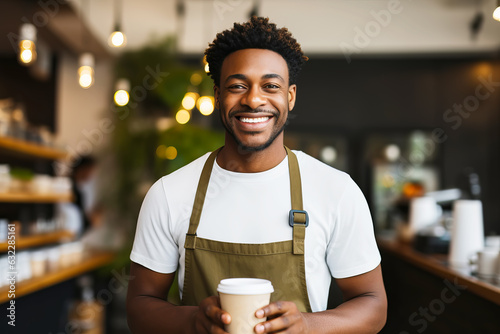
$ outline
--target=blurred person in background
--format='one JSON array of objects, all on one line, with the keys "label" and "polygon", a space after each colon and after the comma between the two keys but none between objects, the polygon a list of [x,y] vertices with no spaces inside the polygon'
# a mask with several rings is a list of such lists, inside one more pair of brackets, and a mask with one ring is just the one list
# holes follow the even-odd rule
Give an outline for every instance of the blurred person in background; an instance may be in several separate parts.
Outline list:
[{"label": "blurred person in background", "polygon": [[97,196],[96,182],[97,178],[97,164],[95,158],[91,156],[81,156],[74,164],[70,174],[71,184],[71,191],[73,198],[73,202],[69,203],[61,203],[59,206],[60,217],[64,220],[67,229],[79,236],[83,235],[93,227],[99,227],[101,220],[101,210],[97,204],[96,200]]},{"label": "blurred person in background", "polygon": [[[286,28],[278,28],[266,18],[253,17],[250,21],[220,33],[205,52],[214,84],[215,103],[226,131],[225,146],[200,158],[156,182],[145,197],[139,216],[134,244],[131,254],[131,277],[127,299],[128,322],[133,333],[226,333],[223,326],[231,322],[231,315],[222,310],[216,289],[220,279],[231,277],[255,277],[269,279],[275,288],[270,304],[257,310],[255,316],[264,320],[253,329],[257,333],[378,333],[385,324],[387,303],[370,212],[362,192],[349,176],[299,151],[292,151],[284,146],[283,130],[296,100],[296,80],[302,64],[307,60],[297,42]],[[344,302],[334,309],[326,310],[328,294],[332,276],[343,293]],[[177,271],[182,304],[178,306],[165,301]]]}]

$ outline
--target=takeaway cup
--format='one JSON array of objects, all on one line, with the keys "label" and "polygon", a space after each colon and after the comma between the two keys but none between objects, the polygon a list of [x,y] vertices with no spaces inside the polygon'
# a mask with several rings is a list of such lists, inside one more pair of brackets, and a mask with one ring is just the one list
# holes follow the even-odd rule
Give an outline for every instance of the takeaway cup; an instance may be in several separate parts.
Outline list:
[{"label": "takeaway cup", "polygon": [[260,308],[269,304],[271,294],[274,290],[271,282],[263,279],[247,278],[230,278],[221,280],[218,286],[217,290],[219,294],[222,309],[231,315],[231,323],[225,328],[228,333],[233,334],[253,334],[255,326],[266,319],[255,317],[255,312]]},{"label": "takeaway cup", "polygon": [[453,211],[453,221],[451,234],[449,261],[452,267],[459,268],[467,267],[471,256],[484,248],[483,218],[481,201],[477,200],[458,200],[454,202]]},{"label": "takeaway cup", "polygon": [[410,204],[409,221],[412,238],[420,230],[424,228],[437,222],[442,213],[442,209],[436,202],[434,198],[430,197],[418,197],[411,200]]},{"label": "takeaway cup", "polygon": [[497,272],[497,268],[500,255],[500,251],[496,249],[492,248],[485,248],[477,253],[477,272],[479,277],[486,280],[493,280]]}]

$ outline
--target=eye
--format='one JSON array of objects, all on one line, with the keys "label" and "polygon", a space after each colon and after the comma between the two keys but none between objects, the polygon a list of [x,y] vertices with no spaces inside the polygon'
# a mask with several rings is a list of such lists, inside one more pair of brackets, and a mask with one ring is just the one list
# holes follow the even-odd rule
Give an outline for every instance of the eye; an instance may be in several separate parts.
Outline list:
[{"label": "eye", "polygon": [[226,88],[229,90],[241,90],[247,88],[242,84],[233,84],[229,86]]},{"label": "eye", "polygon": [[265,89],[273,90],[276,90],[280,88],[280,86],[276,84],[270,83],[266,84],[264,86]]}]

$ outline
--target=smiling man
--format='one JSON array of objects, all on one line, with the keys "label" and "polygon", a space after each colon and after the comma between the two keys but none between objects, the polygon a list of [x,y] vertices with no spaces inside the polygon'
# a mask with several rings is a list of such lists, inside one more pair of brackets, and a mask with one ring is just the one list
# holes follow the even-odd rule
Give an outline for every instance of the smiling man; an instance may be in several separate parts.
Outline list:
[{"label": "smiling man", "polygon": [[[254,17],[250,21],[218,34],[206,52],[214,87],[216,105],[226,131],[225,146],[158,180],[148,192],[140,212],[131,260],[131,275],[127,303],[129,325],[134,333],[226,333],[223,326],[231,322],[231,315],[221,309],[216,289],[220,279],[231,277],[257,277],[271,280],[275,289],[270,304],[256,311],[255,315],[265,320],[254,328],[254,333],[378,333],[385,323],[387,304],[380,266],[380,257],[374,238],[371,217],[363,194],[349,176],[324,164],[302,152],[290,150],[283,145],[284,128],[296,99],[298,72],[306,59],[299,45],[286,28],[279,29],[267,19]],[[344,303],[334,309],[326,310],[329,288],[332,276],[343,293]],[[177,272],[182,305],[173,305],[164,300]]]}]

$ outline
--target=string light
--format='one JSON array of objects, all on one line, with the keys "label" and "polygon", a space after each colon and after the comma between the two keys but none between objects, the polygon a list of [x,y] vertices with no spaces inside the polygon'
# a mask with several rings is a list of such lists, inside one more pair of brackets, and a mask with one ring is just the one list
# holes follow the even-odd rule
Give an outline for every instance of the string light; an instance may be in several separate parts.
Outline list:
[{"label": "string light", "polygon": [[126,37],[124,33],[118,30],[118,27],[117,30],[113,31],[110,35],[108,40],[108,44],[112,47],[121,47],[126,45]]},{"label": "string light", "polygon": [[201,114],[207,116],[211,114],[214,110],[214,98],[210,96],[201,96],[197,101],[197,107]]},{"label": "string light", "polygon": [[180,124],[185,124],[189,121],[191,116],[188,110],[180,109],[176,114],[176,121]]},{"label": "string light", "polygon": [[199,97],[199,94],[192,92],[187,92],[184,97],[181,103],[184,109],[188,110],[192,110],[194,108]]},{"label": "string light", "polygon": [[19,53],[19,60],[21,64],[28,66],[34,63],[37,57],[36,48],[35,41],[36,43],[36,37],[37,31],[34,25],[29,23],[21,24],[20,32]]},{"label": "string light", "polygon": [[120,0],[115,0],[115,25],[114,30],[110,35],[108,39],[108,43],[110,47],[115,47],[117,48],[125,46],[127,41],[125,34],[121,31],[121,25],[122,5],[122,1]]},{"label": "string light", "polygon": [[90,53],[83,53],[79,59],[79,67],[78,71],[79,77],[79,83],[81,87],[87,89],[93,85],[94,81],[94,69],[93,69],[95,61],[94,60],[94,56]]},{"label": "string light", "polygon": [[120,106],[124,106],[128,104],[130,97],[129,93],[130,89],[130,82],[126,79],[119,79],[116,84],[116,89],[114,95],[114,101],[116,105]]},{"label": "string light", "polygon": [[178,153],[177,149],[173,146],[166,147],[166,146],[162,144],[163,145],[159,145],[156,150],[156,154],[158,158],[163,159],[173,160],[177,157]]},{"label": "string light", "polygon": [[498,21],[500,21],[500,0],[497,0],[497,5],[493,13],[493,18]]},{"label": "string light", "polygon": [[166,148],[165,153],[165,158],[169,160],[174,160],[177,156],[177,149],[175,147],[171,146],[170,146]]}]

